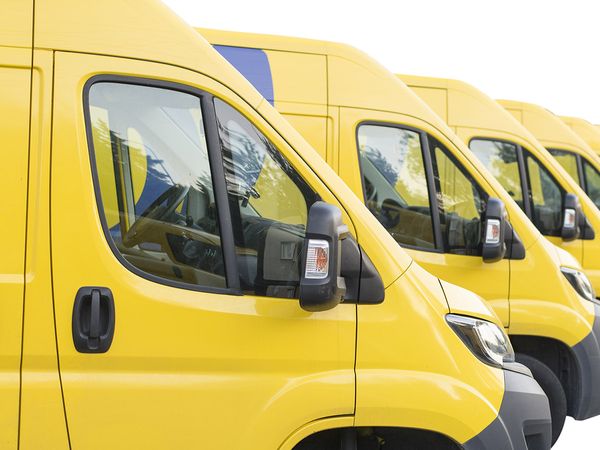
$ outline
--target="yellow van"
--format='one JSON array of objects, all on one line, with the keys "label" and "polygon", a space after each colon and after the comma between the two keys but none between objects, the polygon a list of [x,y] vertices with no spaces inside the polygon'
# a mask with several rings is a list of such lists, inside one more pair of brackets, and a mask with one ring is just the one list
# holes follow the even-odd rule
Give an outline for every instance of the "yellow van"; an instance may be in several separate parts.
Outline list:
[{"label": "yellow van", "polygon": [[477,295],[433,277],[411,260],[334,172],[253,87],[206,42],[158,1],[75,1],[9,0],[0,16],[0,103],[6,162],[2,165],[3,215],[0,321],[0,448],[4,449],[294,449],[355,448],[482,449],[548,449],[551,430],[547,398],[526,368],[517,363],[500,321]]},{"label": "yellow van", "polygon": [[[600,227],[600,211],[579,185],[537,139],[532,133],[499,104],[472,86],[460,81],[410,76],[401,76],[404,81],[435,109],[440,108],[430,101],[431,95],[444,95],[447,114],[446,122],[496,176],[541,232],[553,243],[569,252],[580,261],[594,290],[600,292],[600,236],[596,232]],[[585,147],[585,143],[578,139],[559,120],[553,124],[567,134],[572,141],[577,140],[578,146],[570,145],[571,149]],[[562,142],[547,142],[552,145],[562,145],[566,138],[562,137]],[[581,279],[582,283],[587,284],[587,280]],[[594,156],[588,155],[590,162]],[[546,111],[539,107],[538,112]]]},{"label": "yellow van", "polygon": [[600,158],[589,145],[558,117],[546,109],[534,104],[505,100],[496,101],[509,112],[531,132],[541,145],[543,145],[565,170],[580,186],[597,207],[600,208]]},{"label": "yellow van", "polygon": [[568,126],[591,147],[595,153],[600,154],[600,127],[594,125],[584,119],[574,117],[560,116],[560,119]]},{"label": "yellow van", "polygon": [[[549,393],[554,422],[554,439],[560,434],[565,412],[582,420],[600,413],[600,386],[594,381],[600,378],[600,350],[597,340],[600,310],[592,303],[593,297],[577,283],[584,277],[576,260],[544,239],[502,187],[462,144],[440,118],[398,79],[366,55],[346,45],[310,40],[208,30],[199,30],[241,73],[246,75],[263,94],[307,139],[369,208],[395,239],[424,268],[443,279],[474,291],[489,301],[501,318],[522,361],[529,363],[543,388]],[[500,253],[489,251],[489,242],[498,242]],[[259,58],[265,63],[259,67],[255,60]],[[494,228],[501,220],[506,226]]]}]

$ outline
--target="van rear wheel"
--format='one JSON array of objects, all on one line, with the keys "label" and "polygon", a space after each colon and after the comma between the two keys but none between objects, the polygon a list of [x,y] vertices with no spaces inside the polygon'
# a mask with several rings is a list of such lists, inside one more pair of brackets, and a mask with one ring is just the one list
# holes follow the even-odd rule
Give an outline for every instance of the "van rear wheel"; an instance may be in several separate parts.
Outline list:
[{"label": "van rear wheel", "polygon": [[547,396],[549,400],[552,423],[552,446],[556,443],[562,431],[566,419],[567,411],[567,402],[566,395],[559,379],[549,367],[537,359],[528,355],[516,353],[516,361],[524,365],[530,369],[534,378],[538,383]]}]

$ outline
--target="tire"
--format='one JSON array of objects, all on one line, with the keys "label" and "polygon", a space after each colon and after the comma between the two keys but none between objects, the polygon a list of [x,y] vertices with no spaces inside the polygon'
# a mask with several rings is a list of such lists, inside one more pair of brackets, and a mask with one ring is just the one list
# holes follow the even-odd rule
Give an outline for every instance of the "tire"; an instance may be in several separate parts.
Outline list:
[{"label": "tire", "polygon": [[523,354],[516,353],[516,361],[524,365],[530,369],[534,378],[547,396],[549,400],[552,422],[552,446],[556,443],[563,429],[567,414],[567,402],[566,395],[559,379],[550,368],[536,358]]}]

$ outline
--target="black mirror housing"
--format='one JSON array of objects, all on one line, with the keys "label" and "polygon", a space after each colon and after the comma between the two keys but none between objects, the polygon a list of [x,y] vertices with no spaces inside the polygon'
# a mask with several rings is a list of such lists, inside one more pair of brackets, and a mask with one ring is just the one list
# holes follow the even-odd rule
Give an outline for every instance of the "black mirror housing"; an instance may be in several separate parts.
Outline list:
[{"label": "black mirror housing", "polygon": [[562,221],[561,236],[564,241],[571,241],[577,239],[580,233],[580,226],[582,213],[578,197],[574,194],[570,193],[566,193],[564,198],[563,207]]},{"label": "black mirror housing", "polygon": [[305,310],[313,312],[331,309],[341,302],[346,290],[345,281],[341,274],[341,253],[342,245],[341,241],[347,237],[349,233],[347,226],[343,223],[341,211],[335,206],[318,200],[310,208],[302,257],[302,269],[299,294],[300,306]]},{"label": "black mirror housing", "polygon": [[487,263],[492,263],[503,259],[506,252],[505,233],[506,235],[506,219],[505,204],[499,199],[489,197],[484,215],[482,254],[483,261]]}]

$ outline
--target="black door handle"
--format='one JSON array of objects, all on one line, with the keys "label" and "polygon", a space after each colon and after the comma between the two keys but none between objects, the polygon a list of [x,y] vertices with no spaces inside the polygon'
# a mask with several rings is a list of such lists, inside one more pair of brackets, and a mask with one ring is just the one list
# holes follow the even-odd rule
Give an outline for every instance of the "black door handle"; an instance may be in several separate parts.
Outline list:
[{"label": "black door handle", "polygon": [[73,308],[72,329],[74,345],[77,351],[84,353],[104,353],[110,348],[114,334],[115,320],[115,312],[113,295],[110,289],[102,287],[82,287],[77,292]]}]

